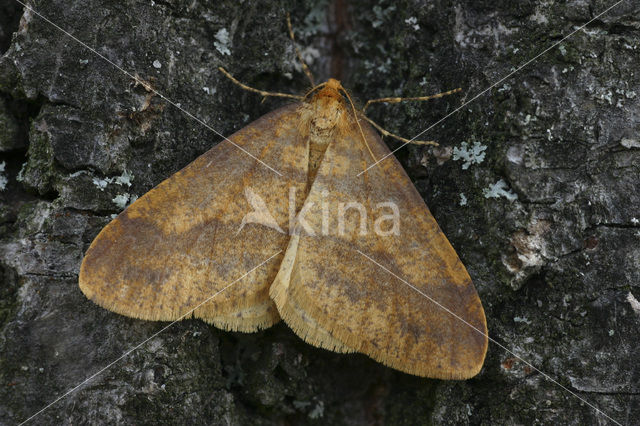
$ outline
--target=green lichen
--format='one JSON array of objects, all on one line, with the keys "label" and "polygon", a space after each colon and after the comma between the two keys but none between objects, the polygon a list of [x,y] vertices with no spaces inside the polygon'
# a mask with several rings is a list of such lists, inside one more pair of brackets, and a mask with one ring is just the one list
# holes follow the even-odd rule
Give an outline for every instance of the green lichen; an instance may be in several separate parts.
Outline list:
[{"label": "green lichen", "polygon": [[20,207],[17,214],[16,227],[20,232],[20,236],[29,235],[33,235],[41,231],[43,225],[49,216],[52,209],[50,203],[45,201],[32,201],[23,203]]},{"label": "green lichen", "polygon": [[5,103],[0,98],[0,151],[6,151],[15,148],[18,144],[18,131],[19,133],[18,125],[14,117],[10,113],[6,107]]},{"label": "green lichen", "polygon": [[14,315],[17,305],[17,276],[14,270],[10,268],[0,264],[0,282],[4,284],[0,286],[0,330],[4,328],[4,326]]},{"label": "green lichen", "polygon": [[16,68],[14,63],[9,58],[9,52],[4,56],[0,58],[0,92],[10,94],[15,98],[24,98],[23,80],[21,75]]},{"label": "green lichen", "polygon": [[[18,278],[16,273],[13,269],[1,264],[0,265],[0,330],[4,330],[6,325],[15,317],[18,305],[17,297],[18,289]],[[6,347],[6,336],[0,332],[0,399],[6,402],[11,402],[9,406],[14,409],[20,405],[13,400],[2,394],[5,392],[11,392],[12,388],[16,384],[11,381],[19,367],[7,357],[1,348]]]},{"label": "green lichen", "polygon": [[54,182],[58,174],[55,166],[53,149],[48,136],[46,132],[41,130],[34,124],[32,124],[29,137],[30,141],[28,152],[28,161],[22,173],[23,184],[29,189],[36,192],[41,195],[46,195],[52,192]]}]

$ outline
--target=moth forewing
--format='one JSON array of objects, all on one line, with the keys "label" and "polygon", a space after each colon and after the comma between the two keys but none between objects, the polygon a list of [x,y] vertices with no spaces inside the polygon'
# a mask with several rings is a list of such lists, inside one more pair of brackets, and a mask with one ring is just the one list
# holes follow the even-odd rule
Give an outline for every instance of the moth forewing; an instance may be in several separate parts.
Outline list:
[{"label": "moth forewing", "polygon": [[[327,86],[310,100],[304,111],[321,111],[322,120],[310,121],[309,134],[332,139],[315,143],[326,147],[302,208],[307,229],[329,229],[330,233],[300,232],[286,250],[286,273],[281,273],[269,290],[282,317],[300,337],[314,345],[331,349],[339,341],[342,347],[362,352],[389,366],[416,375],[450,379],[463,379],[477,374],[483,363],[488,343],[484,313],[478,296],[466,270],[402,168],[393,157],[361,174],[375,159],[389,156],[389,151],[369,124],[356,122],[355,115],[333,113],[347,109],[337,91]],[[384,286],[380,279],[383,271],[365,263],[359,252],[369,253],[384,260],[398,277],[403,277],[429,297],[423,297],[401,281],[391,279],[392,284]],[[382,231],[380,222],[371,223],[379,205],[390,207],[399,219],[389,232]],[[348,206],[358,213],[347,215]],[[320,123],[320,128],[313,128],[314,123]]]},{"label": "moth forewing", "polygon": [[82,262],[79,280],[80,288],[89,299],[106,308],[123,315],[150,320],[175,320],[186,314],[219,290],[280,250],[282,254],[225,290],[211,300],[196,309],[193,315],[224,329],[243,331],[253,331],[270,326],[281,318],[267,294],[288,243],[289,236],[271,228],[247,223],[239,233],[244,216],[253,208],[243,195],[245,187],[249,187],[269,206],[275,225],[287,226],[287,194],[291,187],[302,193],[306,188],[307,168],[307,146],[298,129],[298,105],[289,105],[263,116],[229,138],[249,152],[257,153],[263,161],[279,166],[282,178],[225,141],[218,144],[134,202],[102,230],[92,243]]}]

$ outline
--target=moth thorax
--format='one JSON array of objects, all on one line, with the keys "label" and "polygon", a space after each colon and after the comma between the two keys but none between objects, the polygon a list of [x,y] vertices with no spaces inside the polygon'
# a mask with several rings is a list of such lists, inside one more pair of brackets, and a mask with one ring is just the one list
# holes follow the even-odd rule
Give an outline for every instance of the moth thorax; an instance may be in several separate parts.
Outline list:
[{"label": "moth thorax", "polygon": [[[334,130],[339,127],[341,122],[345,121],[345,108],[341,98],[332,96],[334,93],[326,93],[323,89],[314,100],[312,110],[313,112],[310,118],[310,133],[318,135],[327,136],[331,135]],[[328,89],[326,92],[330,92]]]},{"label": "moth thorax", "polygon": [[[330,95],[330,90],[324,89],[317,94],[308,105],[303,114],[307,120],[309,143],[309,152],[308,171],[307,190],[309,189],[314,180],[327,148],[331,141],[334,140],[339,130],[341,121],[345,120],[345,110],[340,99]],[[337,94],[337,90],[332,92]]]}]

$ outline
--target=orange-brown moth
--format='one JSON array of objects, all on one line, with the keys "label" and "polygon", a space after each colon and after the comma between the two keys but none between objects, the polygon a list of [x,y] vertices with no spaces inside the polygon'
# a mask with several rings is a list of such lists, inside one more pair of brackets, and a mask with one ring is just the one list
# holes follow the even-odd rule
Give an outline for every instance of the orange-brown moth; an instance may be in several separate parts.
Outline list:
[{"label": "orange-brown moth", "polygon": [[[271,326],[282,319],[309,344],[339,352],[361,352],[392,368],[416,375],[446,379],[464,379],[476,375],[482,367],[488,344],[485,313],[468,273],[400,164],[393,155],[361,174],[373,162],[391,154],[378,135],[356,110],[339,82],[332,79],[320,85],[298,103],[287,105],[263,116],[228,138],[235,143],[221,142],[138,199],[108,224],[93,241],[81,263],[79,287],[90,300],[111,311],[140,319],[169,321],[192,315],[225,330],[250,332]],[[446,311],[360,254],[366,254],[443,306]],[[247,272],[279,251],[279,255],[244,277]],[[255,211],[257,206],[268,209],[268,216]],[[262,164],[278,169],[280,176]],[[212,299],[189,312],[215,294]]]}]

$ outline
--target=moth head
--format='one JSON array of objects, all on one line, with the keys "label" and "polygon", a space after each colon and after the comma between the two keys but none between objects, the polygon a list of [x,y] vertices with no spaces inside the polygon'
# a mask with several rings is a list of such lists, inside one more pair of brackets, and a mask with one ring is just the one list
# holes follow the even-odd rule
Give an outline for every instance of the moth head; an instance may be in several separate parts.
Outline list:
[{"label": "moth head", "polygon": [[345,120],[348,109],[342,94],[343,88],[338,80],[330,79],[328,81],[316,87],[317,92],[312,96],[308,102],[309,110],[310,114],[309,119],[309,123],[315,130],[323,132],[330,131],[339,127]]},{"label": "moth head", "polygon": [[358,118],[358,113],[352,100],[348,92],[337,79],[330,78],[327,82],[319,84],[311,89],[303,98],[307,100],[310,96],[310,100],[306,101],[303,109],[302,122],[304,127],[309,129],[313,133],[326,135],[330,133],[341,133],[346,131],[354,122],[357,126],[364,144],[375,162],[375,157],[368,144]]}]

